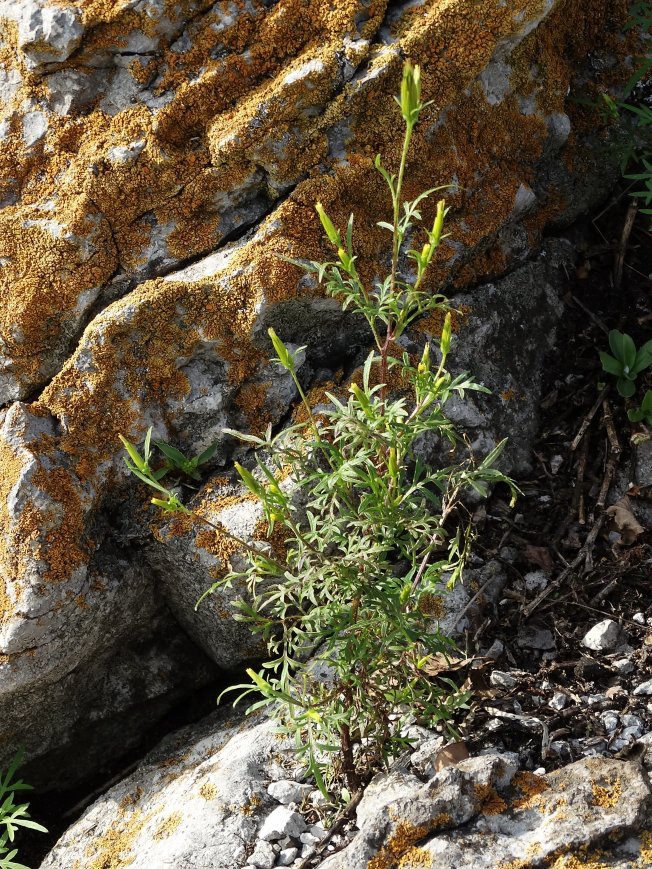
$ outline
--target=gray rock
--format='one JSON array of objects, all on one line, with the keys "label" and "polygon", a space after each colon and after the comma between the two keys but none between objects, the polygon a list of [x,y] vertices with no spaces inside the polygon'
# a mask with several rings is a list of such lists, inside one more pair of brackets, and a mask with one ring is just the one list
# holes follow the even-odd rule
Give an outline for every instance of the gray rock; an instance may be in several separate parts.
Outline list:
[{"label": "gray rock", "polygon": [[633,672],[635,668],[632,662],[627,658],[619,658],[613,661],[612,661],[611,665],[616,671],[622,675],[627,675]]},{"label": "gray rock", "polygon": [[293,837],[297,837],[306,830],[307,826],[301,814],[284,806],[278,806],[265,819],[258,833],[259,838],[266,841],[275,841],[283,838],[286,836]]},{"label": "gray rock", "polygon": [[253,852],[247,860],[247,865],[257,867],[257,869],[272,869],[276,862],[277,855],[271,843],[260,840],[257,841]]},{"label": "gray rock", "polygon": [[509,674],[498,670],[493,670],[490,675],[490,684],[496,687],[500,687],[509,690],[515,687],[518,683],[517,679]]},{"label": "gray rock", "polygon": [[519,630],[516,641],[522,647],[540,650],[547,650],[554,649],[556,645],[554,637],[550,630],[543,628],[538,628],[532,625],[524,625]]},{"label": "gray rock", "polygon": [[561,710],[567,705],[568,701],[567,695],[562,692],[554,692],[548,704],[552,708],[557,710]]},{"label": "gray rock", "polygon": [[18,45],[24,55],[28,68],[37,69],[47,64],[65,61],[80,44],[84,32],[82,12],[74,6],[44,5],[34,0],[23,0],[18,22]]},{"label": "gray rock", "polygon": [[584,646],[594,651],[608,651],[615,648],[622,642],[623,636],[623,631],[620,625],[610,619],[605,619],[592,627],[586,634],[581,641]]},{"label": "gray rock", "polygon": [[632,693],[637,696],[644,695],[648,696],[652,694],[652,679],[639,684]]},{"label": "gray rock", "polygon": [[244,718],[228,709],[219,711],[203,721],[167,738],[147,757],[133,774],[99,798],[64,834],[41,864],[41,869],[70,869],[74,866],[100,865],[111,858],[136,869],[176,866],[186,869],[233,869],[244,866],[252,852],[258,855],[258,867],[269,866],[273,848],[268,842],[256,842],[258,829],[273,805],[265,786],[273,756],[291,757],[292,742],[280,740],[272,724],[258,716]]},{"label": "gray rock", "polygon": [[289,847],[281,850],[278,855],[277,862],[277,866],[291,866],[299,853],[299,849],[295,847]]},{"label": "gray rock", "polygon": [[417,865],[426,869],[494,869],[499,865],[532,865],[533,853],[541,866],[554,861],[559,854],[591,853],[592,848],[600,848],[601,860],[623,867],[631,846],[622,842],[629,837],[635,839],[646,826],[651,783],[638,763],[595,758],[582,760],[542,777],[526,773],[516,776],[514,766],[508,775],[497,776],[497,756],[464,761],[456,767],[446,769],[408,799],[395,799],[367,818],[349,847],[321,863],[321,869],[365,869],[370,865],[382,865],[384,860],[407,866]]},{"label": "gray rock", "polygon": [[373,778],[367,787],[363,796],[356,810],[356,816],[358,827],[363,826],[367,820],[387,805],[397,799],[408,800],[416,794],[422,786],[421,782],[416,776],[400,771],[379,774]]},{"label": "gray rock", "polygon": [[271,796],[280,803],[286,805],[293,803],[299,804],[312,790],[312,785],[298,782],[291,780],[278,780],[270,784],[267,790],[270,796]]},{"label": "gray rock", "polygon": [[438,754],[446,742],[443,736],[435,736],[425,742],[415,751],[410,755],[410,765],[419,775],[430,778],[435,774],[435,766]]}]

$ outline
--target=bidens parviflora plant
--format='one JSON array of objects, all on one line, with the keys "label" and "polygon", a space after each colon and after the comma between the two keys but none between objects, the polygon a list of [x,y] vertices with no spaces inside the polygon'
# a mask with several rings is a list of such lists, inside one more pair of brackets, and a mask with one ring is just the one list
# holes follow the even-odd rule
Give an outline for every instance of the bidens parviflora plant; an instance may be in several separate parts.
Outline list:
[{"label": "bidens parviflora plant", "polygon": [[[368,288],[356,270],[351,216],[343,236],[319,202],[316,211],[337,258],[328,262],[293,261],[312,274],[347,308],[366,318],[376,344],[345,398],[326,393],[331,406],[315,416],[298,376],[298,350],[292,352],[271,328],[269,332],[278,364],[292,376],[307,420],[262,437],[225,430],[255,448],[255,468],[235,466],[244,484],[260,502],[275,544],[240,542],[248,565],[242,570],[231,569],[208,591],[245,579],[250,597],[238,603],[237,617],[265,639],[270,656],[259,672],[248,671],[252,683],[228,688],[256,698],[249,710],[269,705],[286,732],[292,733],[320,788],[325,792],[335,778],[357,792],[372,770],[409,745],[405,724],[415,720],[427,725],[448,721],[470,698],[452,683],[427,675],[428,656],[449,652],[454,643],[440,631],[435,617],[441,597],[462,572],[470,531],[457,514],[461,495],[470,488],[485,496],[488,484],[503,480],[516,492],[510,480],[494,467],[503,442],[477,465],[471,459],[435,469],[419,458],[417,446],[425,438],[457,444],[459,437],[443,410],[453,393],[463,398],[467,390],[488,391],[464,374],[454,377],[445,368],[451,345],[451,314],[444,296],[423,291],[423,278],[441,241],[446,210],[444,200],[437,202],[434,221],[420,246],[403,250],[421,219],[419,205],[436,191],[428,190],[409,203],[400,199],[410,140],[422,109],[419,68],[406,65],[398,101],[406,129],[398,173],[390,174],[376,157],[375,165],[387,184],[392,201],[392,221],[378,223],[391,234],[391,266],[388,276]],[[427,342],[418,362],[404,353],[394,355],[397,342],[415,318],[432,311],[442,311],[443,327],[436,360]],[[148,438],[144,457],[127,440],[128,466],[159,493],[153,503],[170,512],[191,512],[150,467]],[[403,388],[397,396],[387,386],[390,372],[399,373]],[[409,278],[400,269],[403,253],[414,264]],[[325,665],[327,678],[316,678],[317,664]],[[285,556],[278,556],[280,538]],[[224,527],[217,532],[233,537]]]}]

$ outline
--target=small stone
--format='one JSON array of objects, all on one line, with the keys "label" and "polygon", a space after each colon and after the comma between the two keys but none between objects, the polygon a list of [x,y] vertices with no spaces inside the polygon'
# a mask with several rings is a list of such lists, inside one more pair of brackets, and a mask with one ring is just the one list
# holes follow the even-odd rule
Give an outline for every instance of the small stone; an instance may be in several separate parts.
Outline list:
[{"label": "small stone", "polygon": [[320,840],[326,835],[326,831],[320,822],[309,827],[309,832]]},{"label": "small stone", "polygon": [[275,809],[272,812],[264,821],[258,835],[260,839],[267,841],[272,841],[281,839],[286,836],[297,837],[306,830],[306,824],[302,816],[297,812],[291,810],[284,806],[280,806]]},{"label": "small stone", "polygon": [[585,700],[588,706],[594,706],[603,703],[606,699],[605,695],[601,694],[590,694],[585,697]]},{"label": "small stone", "polygon": [[504,645],[501,641],[497,639],[492,644],[488,650],[486,651],[485,656],[493,660],[497,660],[503,655],[504,651]]},{"label": "small stone", "polygon": [[616,729],[619,722],[619,718],[618,714],[611,710],[606,710],[600,714],[600,719],[605,730],[609,734],[613,733]]},{"label": "small stone", "polygon": [[271,844],[268,842],[258,840],[256,843],[254,851],[247,860],[247,865],[255,867],[258,869],[272,869],[276,861],[276,854]]},{"label": "small stone", "polygon": [[557,474],[562,465],[564,461],[564,457],[560,455],[554,455],[550,461],[550,466],[552,474]]},{"label": "small stone", "polygon": [[553,695],[548,704],[551,708],[559,710],[563,709],[567,704],[568,700],[567,696],[562,692],[554,692]]},{"label": "small stone", "polygon": [[306,858],[311,857],[315,853],[315,849],[312,845],[304,844],[301,850],[301,858],[305,860]]},{"label": "small stone", "polygon": [[645,626],[646,622],[645,616],[643,612],[636,612],[632,617],[632,621]]},{"label": "small stone", "polygon": [[329,799],[325,796],[319,790],[315,790],[310,793],[309,797],[309,801],[315,806],[323,806],[329,804]]},{"label": "small stone", "polygon": [[652,695],[652,679],[642,683],[635,688],[632,693],[637,696],[644,695]]},{"label": "small stone", "polygon": [[620,658],[613,661],[612,666],[619,674],[623,675],[627,675],[635,670],[633,663],[627,658]]},{"label": "small stone", "polygon": [[320,837],[314,835],[310,832],[305,832],[300,835],[299,839],[302,844],[316,845],[320,841]]},{"label": "small stone", "polygon": [[614,621],[610,619],[605,619],[595,625],[589,630],[581,641],[582,645],[594,651],[607,651],[616,648],[621,641],[622,635],[622,628]]},{"label": "small stone", "polygon": [[627,713],[620,716],[621,722],[624,727],[632,727],[639,728],[642,732],[644,728],[644,724],[642,720],[639,716],[632,714]]},{"label": "small stone", "polygon": [[490,675],[490,684],[495,687],[500,687],[508,690],[518,686],[518,680],[506,672],[495,670]]},{"label": "small stone", "polygon": [[536,571],[530,571],[524,575],[524,582],[527,591],[532,592],[540,591],[548,585],[549,579],[548,575],[542,570],[538,570]]},{"label": "small stone", "polygon": [[550,650],[555,648],[555,641],[552,633],[550,630],[529,625],[520,628],[516,641],[519,646],[527,648],[542,650]]},{"label": "small stone", "polygon": [[304,784],[290,780],[281,780],[270,783],[266,792],[281,804],[286,805],[293,803],[300,804],[305,797],[312,791],[312,786],[308,784]]},{"label": "small stone", "polygon": [[436,769],[436,762],[439,752],[443,746],[445,741],[441,735],[430,739],[423,743],[421,747],[411,755],[410,762],[413,769],[419,774],[425,777],[430,778],[435,775]]},{"label": "small stone", "polygon": [[290,847],[283,850],[279,853],[277,860],[277,866],[291,866],[296,858],[298,854],[298,848],[294,847]]}]

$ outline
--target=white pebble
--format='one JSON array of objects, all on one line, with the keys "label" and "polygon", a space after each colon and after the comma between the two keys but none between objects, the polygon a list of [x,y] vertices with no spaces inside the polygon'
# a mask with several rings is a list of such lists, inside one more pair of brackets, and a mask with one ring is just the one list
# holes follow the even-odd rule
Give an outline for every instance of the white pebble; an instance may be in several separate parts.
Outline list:
[{"label": "white pebble", "polygon": [[297,812],[291,810],[284,806],[279,806],[265,819],[258,834],[259,839],[267,841],[272,841],[281,839],[286,836],[297,837],[306,830],[306,824],[302,816]]},{"label": "white pebble", "polygon": [[294,847],[283,849],[278,856],[277,863],[278,866],[291,866],[296,858],[298,854],[298,848]]},{"label": "white pebble", "polygon": [[621,642],[622,632],[622,628],[614,621],[610,619],[605,619],[592,627],[587,633],[582,640],[582,645],[594,651],[604,651],[613,649]]},{"label": "white pebble", "polygon": [[247,861],[247,865],[255,867],[258,869],[272,869],[276,860],[276,855],[272,846],[269,842],[261,841],[257,841],[253,852]]},{"label": "white pebble", "polygon": [[652,695],[652,679],[642,683],[635,688],[632,693],[637,696],[642,695]]}]

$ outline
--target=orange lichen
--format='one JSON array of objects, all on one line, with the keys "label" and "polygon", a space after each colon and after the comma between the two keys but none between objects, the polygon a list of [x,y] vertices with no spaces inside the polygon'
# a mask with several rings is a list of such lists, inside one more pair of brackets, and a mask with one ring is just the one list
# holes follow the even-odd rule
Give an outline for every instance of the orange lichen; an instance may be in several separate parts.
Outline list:
[{"label": "orange lichen", "polygon": [[179,812],[174,812],[160,823],[153,834],[153,840],[160,840],[168,837],[178,828],[182,821],[182,814]]},{"label": "orange lichen", "polygon": [[411,848],[428,834],[428,828],[420,826],[416,827],[405,821],[400,821],[396,826],[395,830],[386,843],[368,864],[367,869],[392,869],[406,853]]},{"label": "orange lichen", "polygon": [[507,804],[503,798],[499,795],[491,785],[476,785],[475,790],[476,796],[480,802],[480,811],[486,815],[495,815],[500,814],[506,810]]},{"label": "orange lichen", "polygon": [[[446,310],[435,310],[422,317],[415,323],[414,327],[415,331],[427,334],[432,337],[440,337],[446,316]],[[461,326],[466,323],[471,313],[471,307],[467,305],[460,305],[458,309],[453,309],[450,311],[451,317],[451,329],[453,333],[458,332]]]},{"label": "orange lichen", "polygon": [[433,857],[429,852],[422,848],[412,847],[400,859],[398,863],[399,869],[430,869],[433,865]]},{"label": "orange lichen", "polygon": [[148,820],[148,816],[142,814],[141,810],[134,810],[124,823],[117,822],[101,835],[93,837],[85,849],[85,861],[77,860],[72,869],[123,869],[135,861],[136,855],[130,852],[133,842]]},{"label": "orange lichen", "polygon": [[534,808],[540,805],[542,801],[541,795],[550,788],[550,785],[544,777],[525,771],[520,771],[513,778],[511,784],[519,790],[523,795],[522,797],[512,801],[512,807],[516,809],[527,809]]},{"label": "orange lichen", "polygon": [[[238,248],[221,274],[195,281],[152,279],[94,318],[78,348],[32,408],[65,422],[55,447],[66,455],[69,469],[53,479],[50,495],[72,511],[40,546],[52,579],[60,578],[87,557],[78,537],[86,516],[73,480],[97,484],[97,466],[115,455],[118,434],[143,435],[143,408],[184,400],[190,386],[180,363],[213,342],[254,428],[263,424],[263,391],[246,385],[266,354],[251,342],[260,307],[320,291],[299,281],[304,274],[277,254],[320,260],[330,255],[313,207],[320,198],[340,228],[356,212],[355,245],[360,273],[369,283],[386,260],[387,235],[374,224],[390,210],[387,193],[370,160],[381,151],[388,168],[395,169],[402,131],[391,95],[397,90],[402,60],[353,37],[343,50],[343,35],[373,40],[388,4],[373,2],[361,24],[357,0],[327,4],[319,0],[288,0],[269,9],[261,2],[234,1],[230,19],[218,20],[221,10],[206,1],[199,16],[190,0],[164,2],[162,14],[180,27],[190,16],[188,50],[170,47],[156,16],[105,0],[79,0],[87,33],[66,67],[85,76],[98,58],[121,49],[138,32],[156,41],[157,49],[129,66],[136,85],[152,81],[156,94],[170,99],[162,110],[134,104],[111,116],[100,108],[100,94],[75,116],[48,115],[44,137],[27,148],[20,120],[26,105],[44,105],[49,97],[47,77],[29,71],[21,58],[14,23],[3,22],[0,66],[21,76],[14,96],[1,108],[8,130],[0,158],[0,198],[11,202],[0,215],[0,256],[4,256],[0,332],[16,378],[30,391],[52,375],[43,361],[65,355],[76,341],[90,298],[121,269],[134,281],[140,280],[156,230],[166,232],[168,257],[195,257],[214,249],[234,226],[222,224],[224,198],[263,195],[273,200],[283,188],[306,176],[263,225],[259,234]],[[437,289],[451,279],[458,284],[502,271],[508,262],[492,240],[511,214],[518,185],[531,179],[549,134],[544,118],[523,115],[518,96],[526,95],[551,112],[575,111],[565,99],[573,67],[598,41],[621,55],[615,24],[625,20],[626,0],[591,4],[562,0],[512,54],[515,82],[522,91],[491,107],[477,79],[501,39],[509,38],[528,18],[543,11],[543,0],[520,0],[502,4],[433,0],[405,11],[394,28],[403,55],[422,64],[423,98],[431,101],[416,129],[407,172],[407,197],[456,176],[458,187],[443,194],[454,207],[447,229],[458,243],[478,253],[450,267],[451,249],[440,248],[426,288]],[[6,576],[20,576],[41,516],[34,508],[0,550]],[[354,66],[369,58],[371,72],[388,63],[381,75],[338,89],[342,50]],[[526,224],[534,244],[547,220],[564,207],[553,192]],[[341,125],[349,129],[345,160],[328,158],[328,133]],[[116,159],[111,149],[143,145],[133,160]],[[541,90],[529,74],[535,61],[546,85]],[[424,222],[433,220],[435,197],[423,207]],[[21,470],[7,467],[7,493]],[[0,592],[0,608],[9,608],[6,592]],[[72,542],[73,561],[64,555]]]},{"label": "orange lichen", "polygon": [[622,783],[618,777],[614,782],[609,782],[605,787],[596,783],[592,783],[592,789],[594,804],[604,809],[614,808],[620,801],[622,794]]}]

